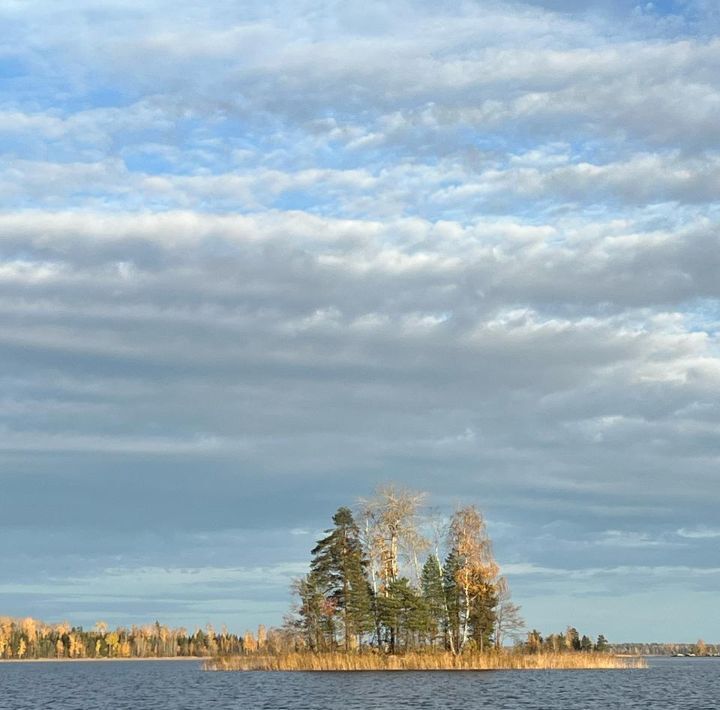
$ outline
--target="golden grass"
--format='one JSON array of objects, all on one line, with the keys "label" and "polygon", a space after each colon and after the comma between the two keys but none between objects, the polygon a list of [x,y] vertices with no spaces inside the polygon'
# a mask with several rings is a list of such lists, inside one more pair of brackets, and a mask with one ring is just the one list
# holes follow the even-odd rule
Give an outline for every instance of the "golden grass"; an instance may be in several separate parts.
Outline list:
[{"label": "golden grass", "polygon": [[392,655],[368,652],[364,653],[311,653],[307,652],[276,655],[255,654],[208,659],[204,663],[205,670],[224,671],[398,671],[421,670],[510,670],[533,669],[616,669],[645,668],[646,664],[643,658],[630,658],[601,653],[552,653],[526,654],[511,652],[468,653],[457,656],[447,652],[415,653]]}]

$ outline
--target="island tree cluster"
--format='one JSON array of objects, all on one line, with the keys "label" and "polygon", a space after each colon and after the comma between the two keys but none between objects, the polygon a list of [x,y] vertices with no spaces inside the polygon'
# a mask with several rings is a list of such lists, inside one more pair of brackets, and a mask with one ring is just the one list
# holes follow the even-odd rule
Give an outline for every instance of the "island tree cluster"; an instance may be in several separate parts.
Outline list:
[{"label": "island tree cluster", "polygon": [[500,574],[482,514],[473,505],[458,508],[448,519],[419,517],[423,495],[386,486],[371,500],[362,501],[358,513],[345,506],[338,509],[332,519],[333,524],[313,549],[309,573],[294,584],[298,603],[285,629],[296,632],[296,645],[309,651],[323,652],[373,647],[394,653],[433,649],[459,654],[470,648],[480,651],[501,646],[508,636],[515,637],[524,626],[517,606],[511,600],[507,582]]}]

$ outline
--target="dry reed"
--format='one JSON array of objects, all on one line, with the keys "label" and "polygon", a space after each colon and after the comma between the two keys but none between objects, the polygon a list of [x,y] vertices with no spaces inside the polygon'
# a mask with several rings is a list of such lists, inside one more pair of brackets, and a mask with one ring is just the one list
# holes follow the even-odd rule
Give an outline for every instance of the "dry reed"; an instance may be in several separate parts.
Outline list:
[{"label": "dry reed", "polygon": [[511,652],[468,653],[457,656],[444,652],[391,655],[371,652],[361,653],[311,653],[307,652],[272,655],[253,654],[209,659],[204,662],[205,670],[224,671],[398,671],[421,670],[508,670],[541,669],[618,669],[645,668],[646,664],[643,658],[621,657],[603,653],[550,653],[526,654]]}]

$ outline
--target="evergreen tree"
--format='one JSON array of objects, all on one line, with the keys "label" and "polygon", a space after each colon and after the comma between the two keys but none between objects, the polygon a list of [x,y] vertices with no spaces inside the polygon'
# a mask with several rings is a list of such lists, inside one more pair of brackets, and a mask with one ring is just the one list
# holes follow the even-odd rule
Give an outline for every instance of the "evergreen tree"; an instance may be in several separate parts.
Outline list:
[{"label": "evergreen tree", "polygon": [[386,594],[378,598],[378,605],[381,623],[387,634],[387,642],[390,653],[395,653],[402,649],[407,650],[418,636],[427,634],[430,623],[428,609],[422,596],[417,593],[411,586],[408,579],[404,577],[391,582],[386,589]]},{"label": "evergreen tree", "polygon": [[430,555],[424,564],[421,575],[421,586],[423,599],[427,610],[428,618],[428,631],[432,644],[439,635],[445,637],[447,630],[447,623],[446,602],[441,565],[436,555]]},{"label": "evergreen tree", "polygon": [[605,652],[609,650],[609,645],[607,640],[604,635],[600,634],[597,639],[595,646],[595,650],[599,652]]},{"label": "evergreen tree", "polygon": [[451,551],[446,558],[444,565],[443,586],[445,598],[447,626],[447,647],[454,653],[460,650],[462,645],[461,632],[463,608],[463,598],[462,591],[457,582],[457,575],[462,566],[462,561],[456,551]]},{"label": "evergreen tree", "polygon": [[320,540],[312,551],[311,572],[319,582],[324,597],[332,606],[342,625],[343,643],[346,651],[350,649],[354,642],[359,642],[362,635],[373,628],[373,621],[371,591],[367,576],[367,562],[363,552],[359,530],[349,509],[341,506],[333,517],[334,527],[326,531],[328,535]]},{"label": "evergreen tree", "polygon": [[583,635],[580,642],[580,651],[587,652],[592,651],[593,647],[593,644],[591,640],[587,635]]},{"label": "evergreen tree", "polygon": [[568,627],[566,631],[565,640],[566,646],[568,650],[575,651],[579,651],[581,647],[580,637],[578,631],[573,627]]},{"label": "evergreen tree", "polygon": [[493,585],[488,583],[483,583],[481,591],[474,600],[472,606],[470,613],[471,636],[476,646],[481,652],[489,648],[493,642],[493,633],[496,621],[496,615],[495,610],[498,603],[498,595]]}]

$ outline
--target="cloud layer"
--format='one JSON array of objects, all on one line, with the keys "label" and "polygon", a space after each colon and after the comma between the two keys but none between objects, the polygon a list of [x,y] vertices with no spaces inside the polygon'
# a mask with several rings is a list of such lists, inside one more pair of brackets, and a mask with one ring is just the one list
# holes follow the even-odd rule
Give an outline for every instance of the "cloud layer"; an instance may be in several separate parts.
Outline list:
[{"label": "cloud layer", "polygon": [[[288,599],[287,585],[334,509],[388,479],[427,489],[446,511],[460,499],[475,502],[488,514],[498,553],[531,625],[548,629],[570,622],[613,638],[693,640],[720,631],[710,611],[720,563],[717,548],[720,357],[718,351],[720,245],[718,238],[720,63],[717,10],[702,3],[591,3],[579,14],[572,3],[341,3],[319,10],[314,3],[74,3],[71,11],[40,0],[0,8],[5,37],[0,48],[0,354],[0,519],[3,539],[13,540],[0,581],[0,600],[6,613],[124,622],[161,618],[182,624],[278,622]],[[681,609],[667,620],[670,597]]]}]

